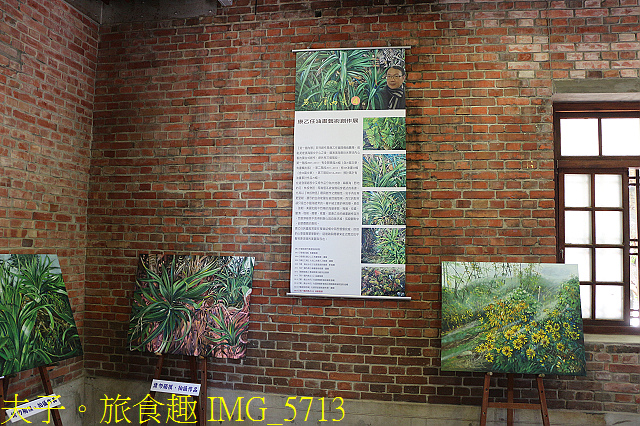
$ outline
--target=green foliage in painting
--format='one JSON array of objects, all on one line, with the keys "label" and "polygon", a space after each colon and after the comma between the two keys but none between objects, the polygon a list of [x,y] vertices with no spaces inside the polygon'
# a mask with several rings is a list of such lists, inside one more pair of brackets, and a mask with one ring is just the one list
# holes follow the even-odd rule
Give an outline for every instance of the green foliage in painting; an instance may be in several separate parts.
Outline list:
[{"label": "green foliage in painting", "polygon": [[362,239],[361,259],[363,263],[398,264],[405,264],[405,241],[406,233],[405,229],[391,228],[363,228]]},{"label": "green foliage in painting", "polygon": [[404,117],[372,117],[363,119],[363,146],[365,150],[406,150],[406,123]]},{"label": "green foliage in painting", "polygon": [[358,110],[379,109],[381,102],[378,88],[384,84],[384,70],[377,66],[375,50],[365,49],[355,49],[353,50],[327,50],[299,52],[296,59],[296,111],[351,110]]},{"label": "green foliage in painting", "polygon": [[405,296],[405,287],[406,281],[404,269],[388,267],[363,267],[361,277],[361,294],[364,296],[396,296],[400,297]]},{"label": "green foliage in painting", "polygon": [[191,355],[237,358],[244,356],[247,341],[249,298],[251,292],[254,260],[248,257],[180,256],[152,256],[142,255],[140,259],[129,332],[129,342],[131,350],[146,350],[158,353],[175,353]]},{"label": "green foliage in painting", "polygon": [[362,221],[363,225],[404,225],[406,222],[405,211],[406,213],[406,195],[404,191],[363,191]]},{"label": "green foliage in painting", "polygon": [[15,254],[13,255],[0,255],[0,375],[8,375],[39,366],[43,366],[82,354],[80,339],[75,323],[56,255],[39,255]]},{"label": "green foliage in painting", "polygon": [[385,154],[383,155],[364,155],[363,158],[362,182],[364,187],[406,187],[406,156],[395,154]]},{"label": "green foliage in painting", "polygon": [[572,265],[525,264],[460,262],[443,262],[442,370],[511,372],[515,373],[583,375],[585,371],[585,359],[577,268]]}]

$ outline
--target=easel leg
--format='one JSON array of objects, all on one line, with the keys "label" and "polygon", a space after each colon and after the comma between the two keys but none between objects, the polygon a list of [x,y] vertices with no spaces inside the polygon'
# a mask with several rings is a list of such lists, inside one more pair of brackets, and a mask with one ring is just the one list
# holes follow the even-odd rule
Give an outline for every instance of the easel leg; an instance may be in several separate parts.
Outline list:
[{"label": "easel leg", "polygon": [[[156,380],[160,379],[164,358],[164,354],[159,354],[159,357],[155,367],[154,378]],[[150,391],[149,394],[150,397],[153,398],[155,397],[156,391]],[[148,423],[149,419],[146,420],[142,422],[141,421],[141,425],[146,426]]]},{"label": "easel leg", "polygon": [[[192,383],[198,383],[198,364],[196,355],[189,358],[190,372],[190,378]],[[196,422],[199,426],[203,424],[202,421],[201,408],[202,402],[199,394],[196,398],[195,414],[196,418]]]},{"label": "easel leg", "polygon": [[[508,404],[512,404],[514,400],[514,390],[513,392],[514,384],[514,377],[512,373],[508,373],[507,398]],[[514,408],[507,408],[507,426],[513,426],[514,422]]]},{"label": "easel leg", "polygon": [[0,379],[0,424],[5,424],[5,404],[4,406],[5,399],[7,395],[9,382],[10,379],[7,377],[3,377],[5,378]]},{"label": "easel leg", "polygon": [[549,419],[547,406],[546,401],[546,395],[544,391],[542,376],[537,376],[537,383],[541,412],[543,423],[544,426],[550,426],[550,422]]},{"label": "easel leg", "polygon": [[486,426],[487,419],[487,415],[489,399],[489,392],[491,373],[486,373],[485,375],[483,389],[483,398],[482,402],[481,413],[480,426]]},{"label": "easel leg", "polygon": [[199,408],[199,412],[200,426],[206,426],[206,409],[208,397],[207,386],[207,358],[203,357],[200,361],[201,381],[200,393],[199,397],[200,401]]},{"label": "easel leg", "polygon": [[[54,394],[47,368],[43,366],[38,367],[39,371],[45,391],[46,395],[50,395]],[[50,412],[54,422],[54,426],[62,426],[61,418],[58,409],[51,409]]]}]

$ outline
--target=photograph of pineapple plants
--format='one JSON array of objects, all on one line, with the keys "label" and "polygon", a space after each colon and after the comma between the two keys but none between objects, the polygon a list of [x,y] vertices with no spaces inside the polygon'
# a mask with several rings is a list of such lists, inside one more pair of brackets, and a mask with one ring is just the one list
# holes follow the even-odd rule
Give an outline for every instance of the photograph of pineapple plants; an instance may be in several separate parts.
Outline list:
[{"label": "photograph of pineapple plants", "polygon": [[246,352],[249,321],[249,306],[253,275],[254,257],[191,255],[153,255],[140,255],[129,332],[129,345],[131,350],[141,350],[155,353],[238,359],[244,357]]},{"label": "photograph of pineapple plants", "polygon": [[388,68],[392,66],[405,67],[405,49],[384,48],[386,49],[316,50],[296,52],[296,92],[295,111],[356,110],[374,110],[383,109],[383,102],[381,90],[386,84],[385,75]]},{"label": "photograph of pineapple plants", "polygon": [[532,374],[585,375],[586,369],[577,266],[560,264],[531,264],[476,262],[442,262],[442,337],[441,366],[443,371],[469,371]]},{"label": "photograph of pineapple plants", "polygon": [[37,367],[49,365],[68,358],[82,355],[81,341],[77,330],[57,255],[45,254],[0,254],[0,376],[6,376]]}]

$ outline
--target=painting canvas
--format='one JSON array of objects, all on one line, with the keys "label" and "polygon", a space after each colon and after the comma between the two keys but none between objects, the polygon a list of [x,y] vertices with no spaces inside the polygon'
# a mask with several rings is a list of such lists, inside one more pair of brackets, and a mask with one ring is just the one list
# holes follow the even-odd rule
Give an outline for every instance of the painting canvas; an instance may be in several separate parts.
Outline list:
[{"label": "painting canvas", "polygon": [[82,348],[57,256],[52,254],[0,254],[0,376],[10,375],[33,368],[47,365],[82,354]]},{"label": "painting canvas", "polygon": [[249,322],[249,304],[253,278],[254,258],[233,256],[177,255],[140,255],[136,279],[136,287],[132,304],[132,313],[129,330],[129,345],[131,350],[140,350],[163,354],[176,354],[223,358],[242,358],[246,351]]},{"label": "painting canvas", "polygon": [[586,369],[577,265],[470,262],[442,262],[442,337],[441,368],[446,371],[467,371],[535,374],[584,375]]}]

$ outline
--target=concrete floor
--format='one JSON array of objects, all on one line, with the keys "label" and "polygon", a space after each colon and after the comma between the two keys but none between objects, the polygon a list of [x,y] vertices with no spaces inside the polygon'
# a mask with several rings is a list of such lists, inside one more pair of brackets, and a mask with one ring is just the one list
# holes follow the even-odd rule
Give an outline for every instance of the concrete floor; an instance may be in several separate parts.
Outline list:
[{"label": "concrete floor", "polygon": [[[324,418],[322,412],[322,402],[318,397],[312,400],[273,394],[260,394],[214,389],[209,388],[209,399],[206,413],[207,425],[247,425],[286,426],[339,424],[349,426],[472,426],[479,425],[480,407],[464,406],[346,400],[341,404],[325,397]],[[150,383],[99,378],[84,377],[54,389],[60,396],[64,409],[60,410],[64,426],[91,426],[105,424],[140,424],[140,413],[157,414],[158,421],[151,420],[148,424],[184,425],[190,418],[176,415],[173,422],[167,422],[168,394],[158,394],[156,400],[160,405],[148,406],[140,403],[149,391]],[[605,425],[628,426],[640,424],[640,414],[596,412],[591,413],[568,410],[549,410],[550,425],[573,426],[588,426]],[[542,424],[540,413],[536,410],[515,410],[515,426],[530,426]],[[490,408],[488,415],[488,426],[506,425],[506,410]],[[47,421],[46,412],[28,418],[34,425]],[[297,409],[295,419],[287,421],[293,417],[293,410],[287,403]],[[307,414],[308,402],[312,403],[311,408]],[[22,421],[11,424],[26,424]]]}]

